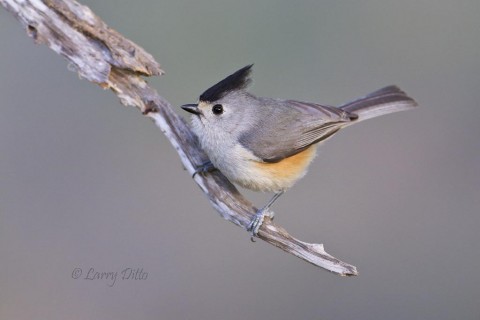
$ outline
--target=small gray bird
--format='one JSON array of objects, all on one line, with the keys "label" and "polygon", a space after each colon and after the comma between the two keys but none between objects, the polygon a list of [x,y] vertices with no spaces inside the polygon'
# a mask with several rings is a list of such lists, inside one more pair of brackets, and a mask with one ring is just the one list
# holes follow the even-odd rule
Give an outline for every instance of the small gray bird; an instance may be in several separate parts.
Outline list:
[{"label": "small gray bird", "polygon": [[252,65],[248,65],[230,75],[201,94],[198,103],[183,105],[183,109],[193,114],[192,119],[192,127],[211,162],[200,167],[196,172],[206,172],[215,168],[219,170],[231,181],[243,187],[257,191],[275,192],[273,197],[253,218],[247,229],[256,236],[265,216],[273,217],[273,213],[269,209],[275,200],[296,182],[306,174],[309,165],[315,157],[317,145],[326,140],[341,129],[352,124],[377,116],[413,108],[418,104],[396,86],[388,86],[338,108],[306,102],[257,97],[246,91],[251,81],[250,76]]}]

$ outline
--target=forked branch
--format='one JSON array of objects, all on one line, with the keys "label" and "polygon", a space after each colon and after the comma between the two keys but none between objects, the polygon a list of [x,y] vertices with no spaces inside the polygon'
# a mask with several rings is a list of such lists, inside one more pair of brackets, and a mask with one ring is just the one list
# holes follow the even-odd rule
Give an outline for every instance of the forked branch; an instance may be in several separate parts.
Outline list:
[{"label": "forked branch", "polygon": [[[172,111],[171,105],[146,83],[142,76],[161,75],[163,72],[154,58],[140,47],[110,28],[87,7],[71,0],[0,0],[1,4],[19,20],[36,43],[44,44],[67,59],[81,77],[115,92],[123,104],[136,107],[147,117],[151,118],[173,145],[189,174],[193,174],[194,168],[206,161],[207,157],[200,147],[196,138],[182,118]],[[195,175],[194,179],[209,199],[213,207],[226,219],[245,229],[257,210],[221,173],[215,172],[207,175]],[[340,275],[348,276],[357,275],[356,268],[337,259],[325,252],[323,245],[305,243],[290,236],[285,230],[266,219],[259,231],[258,237],[267,242],[310,263]]]}]

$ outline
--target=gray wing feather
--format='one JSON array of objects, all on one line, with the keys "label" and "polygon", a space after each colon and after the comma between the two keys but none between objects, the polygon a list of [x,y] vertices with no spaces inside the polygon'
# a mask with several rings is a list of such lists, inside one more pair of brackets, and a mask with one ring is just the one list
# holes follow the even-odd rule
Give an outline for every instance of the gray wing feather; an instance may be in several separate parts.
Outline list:
[{"label": "gray wing feather", "polygon": [[262,112],[255,126],[240,136],[240,141],[242,145],[254,153],[254,155],[266,162],[278,162],[285,158],[292,156],[304,150],[313,144],[326,139],[332,135],[348,123],[357,117],[351,114],[346,111],[333,107],[291,100],[284,101],[272,100],[265,100],[265,105],[258,107],[263,109],[266,113]]},{"label": "gray wing feather", "polygon": [[404,92],[396,86],[387,86],[364,97],[336,108],[328,106],[291,100],[284,101],[269,99],[260,99],[261,105],[259,110],[258,121],[252,128],[240,136],[240,142],[265,162],[277,162],[304,150],[313,144],[329,138],[340,129],[353,121],[357,122],[389,113],[410,109],[417,106],[416,102]]}]

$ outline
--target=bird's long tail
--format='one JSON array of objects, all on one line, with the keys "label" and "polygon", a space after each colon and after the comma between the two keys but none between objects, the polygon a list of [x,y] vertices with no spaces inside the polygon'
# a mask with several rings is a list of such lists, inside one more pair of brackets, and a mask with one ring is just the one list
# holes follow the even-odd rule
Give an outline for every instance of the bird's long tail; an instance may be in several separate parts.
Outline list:
[{"label": "bird's long tail", "polygon": [[411,109],[418,105],[417,103],[404,92],[396,86],[392,85],[376,91],[364,97],[340,106],[339,108],[351,113],[358,115],[359,119],[356,121],[361,121],[386,114]]}]

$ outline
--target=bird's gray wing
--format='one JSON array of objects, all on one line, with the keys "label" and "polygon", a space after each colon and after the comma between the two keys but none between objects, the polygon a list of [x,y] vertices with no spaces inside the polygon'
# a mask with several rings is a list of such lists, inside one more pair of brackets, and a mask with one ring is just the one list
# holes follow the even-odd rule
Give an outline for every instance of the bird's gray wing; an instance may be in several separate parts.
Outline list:
[{"label": "bird's gray wing", "polygon": [[294,155],[304,150],[313,144],[326,139],[335,133],[349,122],[356,119],[356,116],[338,108],[291,100],[285,101],[276,101],[274,106],[268,108],[268,114],[262,114],[254,127],[240,135],[240,143],[263,161],[273,163]]}]

